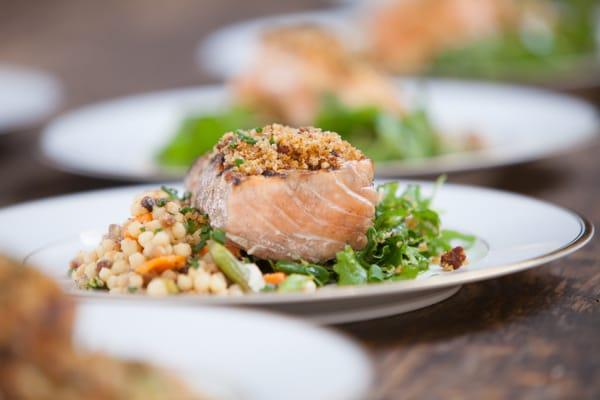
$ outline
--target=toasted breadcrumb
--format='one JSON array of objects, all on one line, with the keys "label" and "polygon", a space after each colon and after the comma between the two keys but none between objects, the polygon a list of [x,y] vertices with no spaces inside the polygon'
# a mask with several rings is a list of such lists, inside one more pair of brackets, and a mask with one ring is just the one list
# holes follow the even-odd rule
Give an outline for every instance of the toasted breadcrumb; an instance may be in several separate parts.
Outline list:
[{"label": "toasted breadcrumb", "polygon": [[293,128],[276,124],[245,131],[239,130],[225,134],[215,147],[213,155],[222,160],[223,168],[247,175],[275,175],[291,169],[302,170],[338,169],[346,161],[361,160],[365,158],[363,153],[344,140],[336,133],[322,130],[313,127]]}]

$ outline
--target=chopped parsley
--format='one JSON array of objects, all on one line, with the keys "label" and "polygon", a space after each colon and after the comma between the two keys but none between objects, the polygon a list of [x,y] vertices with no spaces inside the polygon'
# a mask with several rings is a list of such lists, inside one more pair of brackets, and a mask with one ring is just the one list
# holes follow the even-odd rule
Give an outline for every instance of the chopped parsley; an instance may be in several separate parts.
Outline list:
[{"label": "chopped parsley", "polygon": [[213,229],[211,234],[211,238],[217,242],[224,244],[226,240],[226,235],[224,231],[219,229]]},{"label": "chopped parsley", "polygon": [[192,196],[192,192],[190,191],[185,191],[181,198],[181,201],[185,201],[190,200]]},{"label": "chopped parsley", "polygon": [[87,288],[96,290],[105,288],[105,285],[103,281],[98,277],[94,277],[94,278],[88,281],[87,284]]},{"label": "chopped parsley", "polygon": [[243,159],[239,158],[237,160],[236,158],[234,162],[237,167],[241,166],[245,161]]},{"label": "chopped parsley", "polygon": [[180,209],[180,213],[185,215],[185,214],[194,212],[198,212],[200,211],[196,208],[194,207],[184,207]]},{"label": "chopped parsley", "polygon": [[193,220],[190,219],[185,221],[184,225],[186,229],[186,233],[191,235],[192,234],[197,231],[200,227],[200,225],[197,221]]},{"label": "chopped parsley", "polygon": [[159,207],[164,207],[168,201],[166,198],[155,199],[155,205]]},{"label": "chopped parsley", "polygon": [[200,265],[199,262],[200,261],[196,258],[190,258],[188,261],[188,267],[195,269],[198,269]]},{"label": "chopped parsley", "polygon": [[254,138],[248,135],[243,131],[239,129],[235,132],[236,134],[240,140],[251,145],[253,145],[257,143],[257,140]]},{"label": "chopped parsley", "polygon": [[170,200],[178,200],[178,192],[176,189],[167,187],[167,186],[162,185],[161,188],[162,191],[168,194]]}]

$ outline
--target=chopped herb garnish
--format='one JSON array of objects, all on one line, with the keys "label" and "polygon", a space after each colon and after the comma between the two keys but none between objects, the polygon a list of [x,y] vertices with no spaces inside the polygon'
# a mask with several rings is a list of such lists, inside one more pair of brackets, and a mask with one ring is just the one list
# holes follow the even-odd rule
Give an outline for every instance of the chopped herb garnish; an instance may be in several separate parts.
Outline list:
[{"label": "chopped herb garnish", "polygon": [[261,133],[263,129],[262,127],[258,127],[254,129],[257,133]]},{"label": "chopped herb garnish", "polygon": [[167,187],[167,186],[162,185],[161,188],[162,191],[168,194],[170,200],[178,200],[178,192],[176,189]]},{"label": "chopped herb garnish", "polygon": [[245,161],[242,159],[239,158],[234,161],[234,162],[237,167],[241,166]]},{"label": "chopped herb garnish", "polygon": [[192,198],[192,192],[190,191],[185,191],[182,197],[181,196],[181,201],[186,201]]},{"label": "chopped herb garnish", "polygon": [[195,254],[199,253],[205,247],[207,243],[207,239],[201,239],[198,243],[192,246],[192,253]]},{"label": "chopped herb garnish", "polygon": [[155,234],[163,230],[162,228],[156,228],[158,229],[154,229],[153,232]]},{"label": "chopped herb garnish", "polygon": [[155,199],[155,205],[159,207],[164,207],[168,201],[166,198]]},{"label": "chopped herb garnish", "polygon": [[197,208],[193,207],[184,207],[180,209],[180,213],[183,214],[185,214],[193,212],[199,212],[199,210]]},{"label": "chopped herb garnish", "polygon": [[87,284],[87,288],[90,289],[104,289],[105,287],[105,285],[103,281],[98,277],[94,277],[94,278],[88,281]]},{"label": "chopped herb garnish", "polygon": [[186,229],[186,231],[188,234],[192,234],[197,231],[200,227],[197,221],[193,220],[186,220],[184,224]]},{"label": "chopped herb garnish", "polygon": [[145,232],[146,230],[146,228],[144,227],[140,227],[140,232]]},{"label": "chopped herb garnish", "polygon": [[200,261],[196,258],[192,258],[188,261],[188,265],[190,268],[197,269],[198,269],[200,265],[199,262]]},{"label": "chopped herb garnish", "polygon": [[132,293],[136,293],[138,290],[138,288],[134,287],[128,287],[128,292],[134,294]]},{"label": "chopped herb garnish", "polygon": [[226,240],[226,235],[224,231],[219,229],[215,229],[212,231],[211,238],[214,240],[222,244],[224,244]]},{"label": "chopped herb garnish", "polygon": [[234,149],[236,149],[238,145],[239,144],[235,141],[233,141],[229,144],[229,148]]},{"label": "chopped herb garnish", "polygon": [[241,141],[253,145],[257,143],[257,140],[250,136],[246,134],[241,130],[239,129],[235,132]]}]

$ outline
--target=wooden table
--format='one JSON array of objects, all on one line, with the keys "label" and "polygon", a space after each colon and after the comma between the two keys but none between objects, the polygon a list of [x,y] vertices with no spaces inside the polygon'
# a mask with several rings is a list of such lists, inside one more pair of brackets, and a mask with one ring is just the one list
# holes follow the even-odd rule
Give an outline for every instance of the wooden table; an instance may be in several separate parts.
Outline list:
[{"label": "wooden table", "polygon": [[[489,399],[520,398],[545,399],[600,399],[600,241],[594,238],[593,242],[572,256],[537,269],[486,282],[466,285],[451,299],[423,310],[391,318],[344,325],[337,327],[366,346],[373,357],[378,376],[374,399]],[[250,17],[325,5],[322,1],[233,0],[175,1],[170,3],[140,0],[24,2],[5,0],[0,9],[0,60],[39,66],[57,74],[66,85],[66,109],[102,99],[132,93],[209,82],[209,78],[194,67],[192,52],[197,41],[219,25]],[[499,169],[451,175],[449,181],[494,187],[534,196],[582,212],[597,226],[600,222],[600,144],[596,142],[577,152],[545,161]],[[39,129],[0,136],[0,206],[47,196],[116,185],[123,183],[78,177],[53,170],[40,162],[36,147]],[[498,210],[508,218],[511,210]]]}]

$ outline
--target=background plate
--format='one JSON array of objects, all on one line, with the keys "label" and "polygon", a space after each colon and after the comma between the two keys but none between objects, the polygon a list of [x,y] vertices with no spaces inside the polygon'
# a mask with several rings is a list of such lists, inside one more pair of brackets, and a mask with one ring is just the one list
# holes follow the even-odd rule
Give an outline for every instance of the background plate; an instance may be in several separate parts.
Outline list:
[{"label": "background plate", "polygon": [[[565,95],[517,86],[492,84],[455,80],[414,80],[408,79],[394,81],[399,95],[410,107],[425,106],[436,127],[446,136],[476,132],[487,146],[483,150],[419,160],[377,163],[376,174],[380,177],[390,177],[426,175],[504,165],[543,158],[580,146],[596,136],[600,127],[595,109],[587,103]],[[152,93],[124,98],[88,106],[61,116],[50,124],[44,132],[41,141],[41,150],[47,162],[63,170],[86,175],[139,181],[158,180],[182,176],[185,170],[171,171],[163,170],[155,163],[155,156],[161,147],[169,141],[183,117],[191,112],[206,113],[225,107],[230,103],[230,96],[224,86],[202,86],[190,88]]]},{"label": "background plate", "polygon": [[[369,13],[374,1],[339,1],[347,4],[330,9],[318,11],[301,12],[269,16],[231,24],[215,31],[197,45],[195,58],[198,66],[215,77],[226,80],[242,72],[246,66],[253,63],[257,56],[259,50],[262,33],[276,27],[282,27],[300,24],[316,24],[326,27],[340,39],[348,48],[360,50],[366,39],[360,29],[365,15]],[[600,84],[600,53],[578,55],[582,64],[569,74],[562,74],[560,79],[539,79],[535,82],[554,89],[575,90],[596,89]],[[511,64],[516,70],[523,65],[516,61]],[[600,31],[600,11],[597,18],[597,31]],[[597,40],[599,52],[600,50],[600,33]],[[519,81],[517,72],[514,77]]]},{"label": "background plate", "polygon": [[116,356],[147,361],[170,369],[179,374],[194,388],[219,400],[279,400],[283,398],[291,400],[365,400],[374,374],[366,354],[351,341],[340,335],[293,319],[252,311],[222,308],[184,308],[136,302],[94,303],[85,302],[78,307],[75,328],[75,341],[83,348],[103,351]]},{"label": "background plate", "polygon": [[7,133],[18,129],[30,127],[40,122],[57,109],[62,100],[62,93],[60,85],[56,79],[44,72],[30,68],[20,66],[0,64],[0,134]]}]

